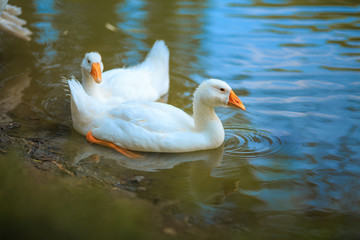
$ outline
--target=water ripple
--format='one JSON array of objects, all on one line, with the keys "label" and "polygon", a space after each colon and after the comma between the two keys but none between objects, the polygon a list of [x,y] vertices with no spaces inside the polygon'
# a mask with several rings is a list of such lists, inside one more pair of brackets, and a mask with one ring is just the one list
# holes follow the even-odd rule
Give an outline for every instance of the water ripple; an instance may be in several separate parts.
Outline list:
[{"label": "water ripple", "polygon": [[63,122],[64,120],[68,120],[69,117],[64,117],[64,112],[69,109],[68,108],[67,106],[68,102],[64,101],[64,96],[59,95],[61,96],[47,96],[42,100],[40,105],[41,107],[40,111],[44,114],[45,114],[47,119],[50,121],[59,122]]},{"label": "water ripple", "polygon": [[263,114],[272,115],[276,115],[286,117],[294,117],[292,118],[299,117],[303,117],[312,116],[324,118],[329,119],[337,119],[341,117],[339,116],[328,114],[324,114],[316,112],[303,112],[285,111],[281,111],[263,110],[259,110],[258,112]]},{"label": "water ripple", "polygon": [[283,147],[287,140],[286,140],[289,135],[287,132],[278,130],[265,130],[249,129],[226,129],[225,132],[226,132],[225,149],[227,155],[233,156],[235,155],[248,158],[255,158],[267,156],[271,156],[279,152]]},{"label": "water ripple", "polygon": [[315,88],[320,89],[341,89],[346,87],[342,84],[334,83],[325,81],[311,80],[301,80],[292,82],[286,81],[242,81],[241,84],[242,85],[246,86],[246,88],[253,89],[269,89],[290,90],[299,90],[311,88],[311,89]]},{"label": "water ripple", "polygon": [[247,103],[271,103],[271,104],[275,103],[280,104],[301,103],[308,103],[323,102],[327,102],[331,100],[351,100],[358,101],[360,98],[360,96],[352,95],[331,95],[333,96],[320,97],[300,96],[286,98],[274,97],[261,97],[257,98],[249,97],[244,98]]}]

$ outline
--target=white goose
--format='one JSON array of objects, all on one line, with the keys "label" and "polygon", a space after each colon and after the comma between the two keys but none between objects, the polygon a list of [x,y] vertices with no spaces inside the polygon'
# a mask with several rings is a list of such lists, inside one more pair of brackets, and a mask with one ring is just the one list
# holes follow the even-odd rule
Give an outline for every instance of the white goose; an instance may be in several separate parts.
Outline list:
[{"label": "white goose", "polygon": [[136,66],[128,68],[114,69],[103,73],[104,82],[102,82],[101,73],[103,69],[103,64],[101,60],[101,56],[97,53],[87,53],[81,64],[82,81],[82,85],[73,78],[67,81],[71,92],[71,112],[73,124],[76,131],[85,136],[89,130],[94,129],[94,120],[100,117],[107,112],[107,108],[118,105],[125,101],[136,99],[151,101],[155,101],[167,92],[169,87],[169,52],[164,41],[156,41],[152,49],[146,58],[144,62]]},{"label": "white goose", "polygon": [[100,101],[109,105],[115,106],[124,101],[126,101],[138,99],[150,101],[155,101],[168,92],[169,86],[169,51],[164,41],[158,39],[154,44],[151,50],[144,61],[140,64],[127,68],[119,68],[110,70],[103,73],[103,65],[100,54],[96,52],[87,53],[81,64],[82,78],[82,83],[84,88],[87,93]]},{"label": "white goose", "polygon": [[224,130],[221,122],[213,108],[218,106],[223,107],[233,106],[241,109],[245,111],[245,107],[228,84],[220,80],[210,79],[201,83],[194,94],[193,111],[193,118],[181,110],[171,105],[157,102],[134,101],[121,104],[117,108],[108,109],[106,114],[94,121],[93,126],[96,126],[87,133],[86,137],[89,142],[98,144],[110,147],[129,157],[137,157],[140,156],[127,150],[150,152],[186,152],[217,148],[224,142]]}]

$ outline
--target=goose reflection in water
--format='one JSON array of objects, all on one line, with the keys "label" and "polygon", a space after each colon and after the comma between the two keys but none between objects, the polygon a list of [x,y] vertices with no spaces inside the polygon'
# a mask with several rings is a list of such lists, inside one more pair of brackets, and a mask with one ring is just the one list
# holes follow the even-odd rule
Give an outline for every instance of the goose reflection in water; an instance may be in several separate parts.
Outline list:
[{"label": "goose reflection in water", "polygon": [[25,70],[24,73],[10,77],[4,80],[0,85],[2,92],[0,99],[0,122],[9,122],[14,120],[10,117],[7,113],[14,109],[21,103],[23,95],[24,90],[29,87],[31,81],[31,77],[29,76],[30,72],[29,70]]},{"label": "goose reflection in water", "polygon": [[142,153],[143,157],[135,159],[130,159],[120,154],[112,149],[108,149],[100,146],[95,146],[84,143],[79,146],[78,144],[74,160],[73,165],[81,165],[84,161],[88,162],[89,160],[97,163],[103,159],[110,160],[114,160],[119,165],[131,169],[147,172],[151,172],[163,169],[171,169],[177,165],[187,162],[203,161],[213,168],[219,166],[221,163],[223,155],[223,145],[218,148],[204,151],[199,151],[183,153]]},{"label": "goose reflection in water", "polygon": [[[176,200],[182,207],[192,201],[195,205],[189,204],[205,215],[209,206],[215,207],[224,204],[227,198],[235,194],[239,194],[245,203],[254,202],[257,206],[262,201],[254,201],[254,197],[244,194],[239,191],[243,183],[243,177],[239,176],[228,178],[217,174],[217,169],[222,168],[223,158],[227,156],[224,153],[224,144],[216,149],[184,153],[144,153],[144,158],[130,159],[122,155],[111,149],[87,144],[86,142],[79,138],[79,142],[73,150],[74,159],[72,164],[77,170],[79,174],[85,176],[93,178],[100,182],[107,182],[111,185],[116,186],[119,180],[124,174],[128,174],[130,169],[132,174],[144,175],[152,181],[152,184],[146,186],[146,193],[155,198],[170,200]],[[156,181],[161,181],[165,175],[167,182],[160,188]],[[243,172],[244,176],[254,178],[250,172]],[[156,175],[149,175],[148,172],[156,172]],[[163,176],[158,179],[159,175]]]}]

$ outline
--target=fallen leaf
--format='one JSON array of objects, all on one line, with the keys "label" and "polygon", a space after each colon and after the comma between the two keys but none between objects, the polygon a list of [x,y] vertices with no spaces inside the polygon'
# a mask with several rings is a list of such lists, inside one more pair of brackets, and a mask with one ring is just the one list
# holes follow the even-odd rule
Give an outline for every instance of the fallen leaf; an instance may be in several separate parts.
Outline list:
[{"label": "fallen leaf", "polygon": [[105,29],[106,28],[111,31],[116,32],[117,30],[117,28],[113,25],[109,23],[106,23],[105,25]]}]

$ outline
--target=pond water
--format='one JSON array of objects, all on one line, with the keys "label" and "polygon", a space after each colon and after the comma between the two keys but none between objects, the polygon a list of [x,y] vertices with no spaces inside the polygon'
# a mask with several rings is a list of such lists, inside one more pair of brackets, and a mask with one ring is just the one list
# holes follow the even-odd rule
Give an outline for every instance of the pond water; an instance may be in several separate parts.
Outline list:
[{"label": "pond water", "polygon": [[[169,1],[153,0],[65,1],[45,0],[21,1],[15,0],[11,4],[21,6],[29,27],[34,33],[32,41],[27,43],[0,32],[0,62],[1,110],[7,113],[2,118],[15,120],[25,124],[29,121],[37,121],[37,127],[18,129],[19,134],[32,136],[41,128],[63,136],[61,147],[68,157],[67,166],[78,176],[90,175],[100,181],[107,181],[116,186],[118,178],[125,172],[145,177],[151,183],[137,195],[151,201],[162,199],[178,202],[174,215],[180,219],[191,216],[191,221],[208,225],[221,226],[242,236],[254,238],[272,237],[281,238],[338,238],[347,239],[359,237],[360,182],[360,3],[356,0],[246,0],[242,1],[228,0]],[[247,107],[246,112],[228,108],[215,109],[225,128],[226,140],[221,148],[209,151],[181,154],[145,154],[145,158],[133,160],[124,157],[109,149],[91,145],[72,128],[69,99],[61,78],[73,75],[80,80],[80,63],[85,53],[96,50],[102,54],[105,70],[132,65],[142,61],[156,39],[164,39],[170,50],[170,89],[167,102],[192,113],[192,94],[198,84],[206,78],[218,78],[227,81]],[[116,27],[115,32],[105,27],[107,23]]]}]

